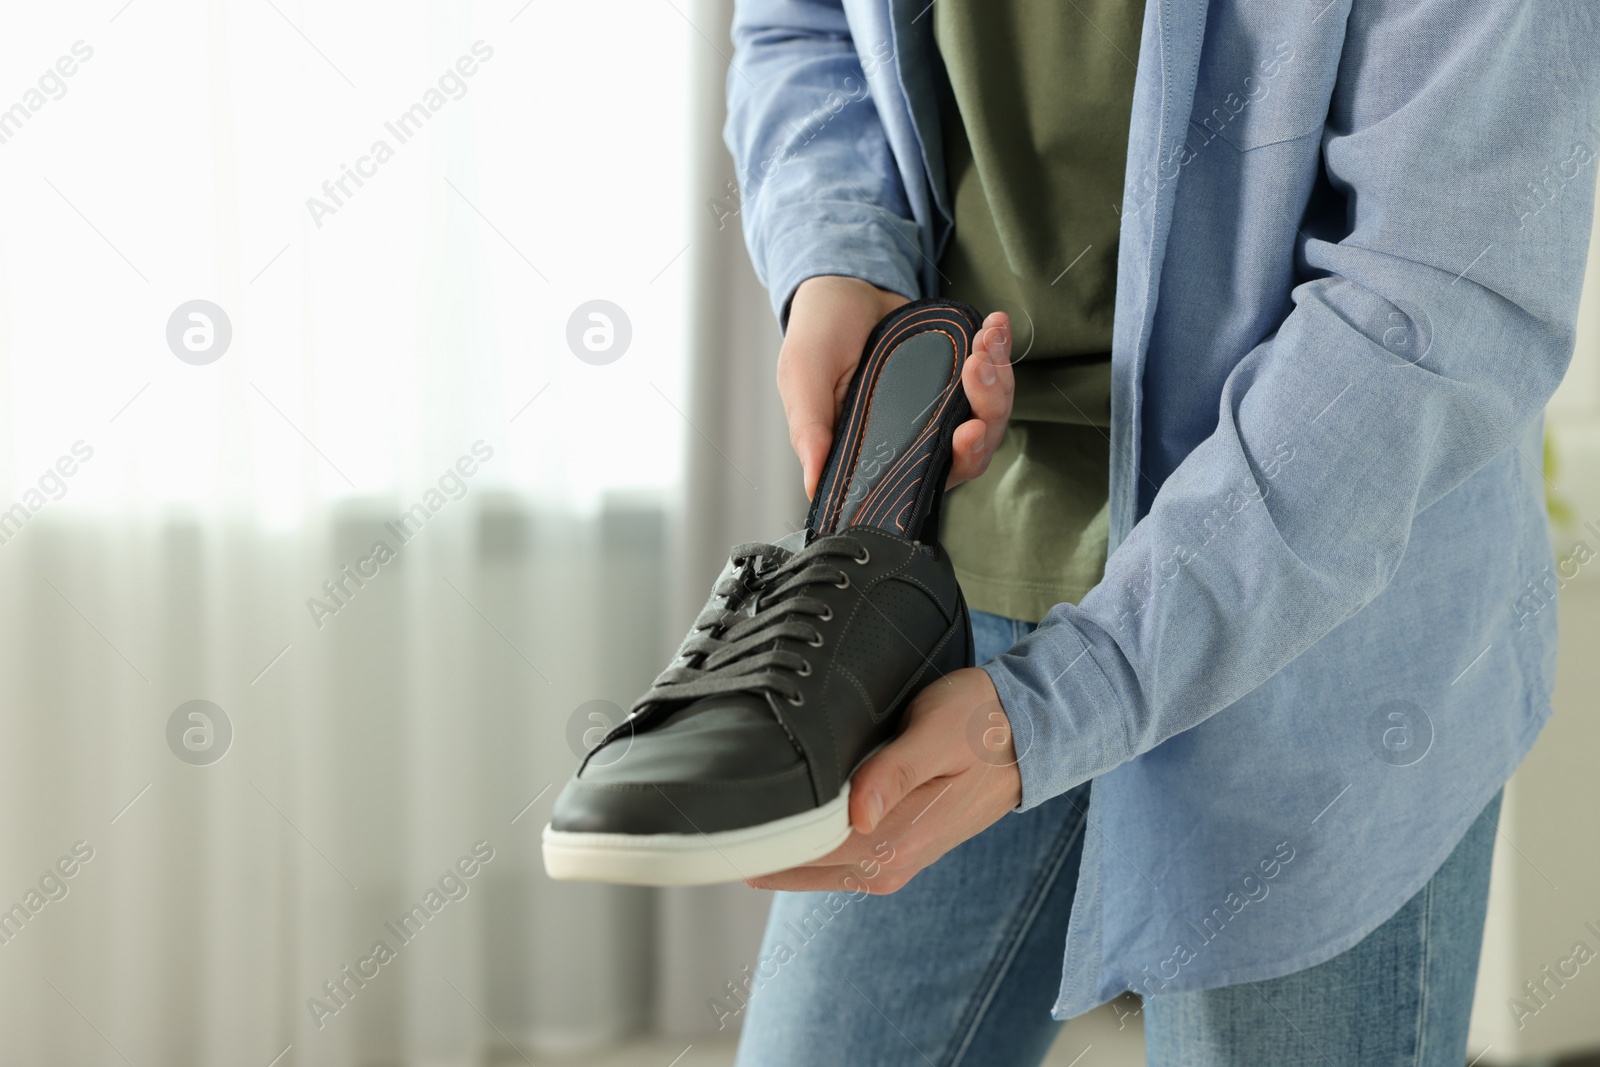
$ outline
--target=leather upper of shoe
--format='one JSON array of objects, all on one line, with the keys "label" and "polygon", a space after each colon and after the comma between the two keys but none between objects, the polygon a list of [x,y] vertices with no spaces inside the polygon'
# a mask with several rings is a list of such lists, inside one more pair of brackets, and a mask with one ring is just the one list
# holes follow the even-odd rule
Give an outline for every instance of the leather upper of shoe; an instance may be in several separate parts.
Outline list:
[{"label": "leather upper of shoe", "polygon": [[709,832],[774,820],[813,807],[813,790],[807,767],[760,694],[730,694],[700,699],[666,715],[651,729],[629,729],[599,746],[556,800],[552,824],[558,830],[585,832],[624,832],[636,834]]},{"label": "leather upper of shoe", "polygon": [[899,711],[911,695],[935,677],[972,663],[970,626],[951,564],[942,549],[859,525],[803,544],[803,531],[772,545],[743,545],[735,550],[674,661],[622,722],[591,752],[557,800],[551,822],[556,830],[644,834],[710,832],[754,825],[813,809],[835,797],[857,764],[895,733]]},{"label": "leather upper of shoe", "polygon": [[926,299],[903,305],[875,326],[850,384],[805,528],[774,545],[750,544],[736,548],[678,654],[625,720],[592,751],[557,800],[551,823],[556,830],[642,834],[711,832],[767,823],[832,801],[856,766],[897,730],[899,711],[919,688],[943,673],[972,664],[970,625],[952,566],[936,544],[937,512],[950,462],[953,432],[971,411],[959,379],[982,317],[966,304]]}]

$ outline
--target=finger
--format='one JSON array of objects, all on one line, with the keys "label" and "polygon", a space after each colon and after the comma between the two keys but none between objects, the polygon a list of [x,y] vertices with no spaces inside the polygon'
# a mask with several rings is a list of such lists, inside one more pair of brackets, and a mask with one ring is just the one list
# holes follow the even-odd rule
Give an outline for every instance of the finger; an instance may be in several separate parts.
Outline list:
[{"label": "finger", "polygon": [[867,874],[858,866],[813,866],[796,868],[756,878],[745,879],[745,884],[756,889],[802,892],[831,891],[855,895],[892,893],[901,888],[917,874],[919,870],[878,868],[871,874]]},{"label": "finger", "polygon": [[[937,777],[924,783],[889,810],[872,834],[853,832],[842,846],[806,865],[744,880],[754,888],[795,891],[845,888],[858,891],[864,886],[872,893],[893,892],[964,836],[947,840],[952,814],[962,811],[964,793],[970,792],[970,781],[964,787],[959,777]],[[941,805],[945,810],[934,817],[922,818]]]},{"label": "finger", "polygon": [[987,449],[987,436],[984,424],[979,420],[974,419],[966,422],[957,427],[952,440],[952,460],[950,473],[946,483],[947,489],[980,476],[987,468],[991,456]]},{"label": "finger", "polygon": [[853,875],[859,880],[859,876],[852,867],[839,865],[798,867],[758,877],[743,879],[746,885],[754,889],[794,892],[825,891],[843,890],[845,881]]},{"label": "finger", "polygon": [[988,317],[976,337],[973,353],[963,368],[963,387],[972,409],[973,419],[957,428],[953,443],[952,466],[947,488],[982,475],[1001,441],[1011,412],[1014,393],[1014,377],[1011,367],[1012,342],[1009,318],[1004,312],[995,312]]},{"label": "finger", "polygon": [[882,835],[868,835],[852,832],[843,844],[829,853],[807,864],[761,876],[743,879],[753,888],[795,891],[817,889],[835,889],[840,887],[844,878],[853,874],[858,881],[875,879],[882,871],[885,859],[895,856],[895,850]]},{"label": "finger", "polygon": [[976,418],[991,424],[1003,424],[1011,413],[1014,390],[1013,358],[1014,354],[1013,335],[1008,317],[1003,313],[995,313],[987,319],[975,346],[976,360],[969,360],[963,371],[963,383]]},{"label": "finger", "polygon": [[914,858],[926,848],[928,834],[937,834],[938,822],[930,819],[925,827],[914,825],[919,814],[941,798],[951,780],[937,778],[918,789],[887,814],[875,833],[852,832],[843,845],[810,863],[744,880],[754,888],[793,891],[842,888],[852,891],[893,892],[925,865]]},{"label": "finger", "polygon": [[834,354],[825,351],[825,344],[797,329],[785,341],[778,365],[778,384],[790,433],[790,442],[802,466],[805,488],[808,498],[813,495],[830,448],[838,404],[835,399],[841,378],[851,369]]},{"label": "finger", "polygon": [[746,884],[754,888],[793,891],[840,888],[845,879],[852,876],[859,883],[879,878],[884,869],[883,859],[896,853],[880,835],[870,836],[852,833],[845,843],[832,852],[809,863],[782,871],[745,879]]},{"label": "finger", "polygon": [[866,761],[855,773],[851,781],[850,822],[859,834],[870,834],[890,811],[916,789],[933,779],[957,769],[948,764],[949,739],[941,734],[926,716],[919,716],[914,702],[902,733]]},{"label": "finger", "polygon": [[804,488],[808,500],[813,498],[830,449],[833,434],[831,422],[826,424],[816,420],[798,425],[791,424],[791,444],[802,465]]},{"label": "finger", "polygon": [[778,359],[777,381],[794,450],[801,464],[807,497],[813,497],[831,445],[834,426],[862,347],[874,325],[888,310],[905,302],[905,298],[855,279],[818,277],[801,284],[793,299],[789,324]]}]

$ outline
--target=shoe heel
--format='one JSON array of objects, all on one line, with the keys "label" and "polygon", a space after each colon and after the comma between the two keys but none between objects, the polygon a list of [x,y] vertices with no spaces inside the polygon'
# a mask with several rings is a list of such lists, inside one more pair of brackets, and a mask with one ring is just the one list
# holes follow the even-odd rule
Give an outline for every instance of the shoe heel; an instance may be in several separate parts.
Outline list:
[{"label": "shoe heel", "polygon": [[970,614],[963,595],[958,588],[958,610],[955,625],[956,631],[943,647],[935,661],[939,676],[964,668],[975,666],[975,644],[972,632]]}]

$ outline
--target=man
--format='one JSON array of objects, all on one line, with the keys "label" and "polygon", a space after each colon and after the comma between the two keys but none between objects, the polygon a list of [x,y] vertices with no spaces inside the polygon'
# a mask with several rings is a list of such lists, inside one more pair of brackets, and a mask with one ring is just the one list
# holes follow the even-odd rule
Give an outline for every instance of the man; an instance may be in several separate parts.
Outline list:
[{"label": "man", "polygon": [[[954,673],[919,696],[902,733],[852,779],[852,840],[818,864],[756,880],[780,890],[762,954],[785,962],[752,999],[740,1063],[1038,1063],[1061,1021],[1131,989],[1144,997],[1150,1061],[1161,1064],[1463,1063],[1500,790],[1549,715],[1555,613],[1519,617],[1511,605],[1550,559],[1540,466],[1541,412],[1569,361],[1591,215],[1600,124],[1600,8],[1588,0],[1173,0],[1147,4],[869,0],[743,0],[735,17],[727,138],[741,173],[747,243],[786,332],[777,378],[809,493],[824,461],[842,391],[872,324],[907,298],[946,293],[995,311],[963,379],[976,417],[959,431],[944,534],[974,612],[981,667]],[[1005,722],[1014,762],[973,741]]]}]

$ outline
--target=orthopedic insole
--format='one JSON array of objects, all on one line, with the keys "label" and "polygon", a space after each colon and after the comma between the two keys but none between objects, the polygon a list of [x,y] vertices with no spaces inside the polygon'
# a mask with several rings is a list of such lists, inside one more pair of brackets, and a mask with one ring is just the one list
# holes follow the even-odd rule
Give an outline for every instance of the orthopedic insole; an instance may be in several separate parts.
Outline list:
[{"label": "orthopedic insole", "polygon": [[902,306],[874,327],[848,391],[835,430],[835,437],[806,522],[810,538],[857,525],[869,525],[903,537],[919,538],[941,492],[951,464],[951,438],[956,427],[970,417],[970,407],[961,384],[961,371],[982,321],[976,310],[959,302],[926,299]]}]

